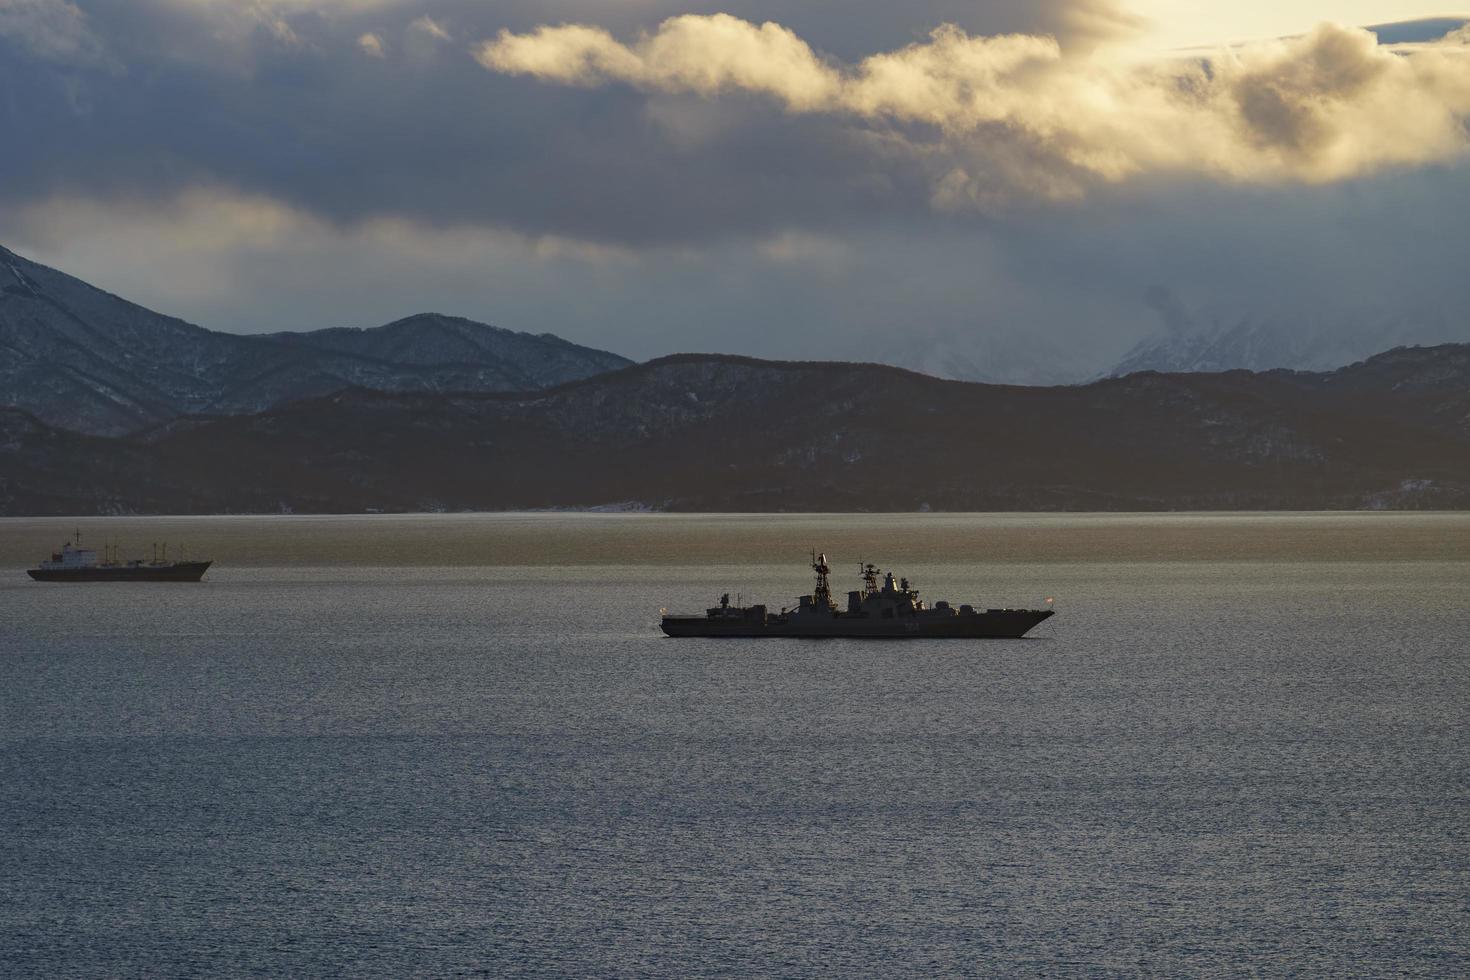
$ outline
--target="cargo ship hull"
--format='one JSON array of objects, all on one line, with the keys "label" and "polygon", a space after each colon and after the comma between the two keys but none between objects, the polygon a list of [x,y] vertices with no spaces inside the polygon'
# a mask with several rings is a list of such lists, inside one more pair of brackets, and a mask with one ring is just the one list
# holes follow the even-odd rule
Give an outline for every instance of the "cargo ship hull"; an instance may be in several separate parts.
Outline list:
[{"label": "cargo ship hull", "polygon": [[661,623],[662,630],[670,637],[747,638],[781,637],[796,638],[905,639],[1014,639],[1022,637],[1054,613],[1051,609],[1039,610],[997,610],[937,618],[874,619],[848,616],[771,618],[762,623],[759,619],[665,616]]},{"label": "cargo ship hull", "polygon": [[208,561],[193,562],[175,562],[157,566],[141,565],[100,565],[81,567],[48,569],[44,568],[28,569],[28,575],[34,580],[48,582],[199,582],[212,563]]}]

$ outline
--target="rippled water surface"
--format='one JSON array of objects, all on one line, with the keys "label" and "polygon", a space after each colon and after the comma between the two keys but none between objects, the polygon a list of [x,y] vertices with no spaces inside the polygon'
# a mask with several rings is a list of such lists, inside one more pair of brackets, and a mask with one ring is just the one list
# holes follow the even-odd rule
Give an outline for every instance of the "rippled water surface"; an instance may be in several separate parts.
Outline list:
[{"label": "rippled water surface", "polygon": [[[87,541],[117,536],[125,553],[148,553],[154,540],[218,561],[201,585],[32,584],[21,571],[72,530],[64,521],[0,521],[0,975],[515,975],[1292,973],[1466,975],[1470,966],[1470,517],[1456,515],[751,517],[526,515],[409,517],[120,519],[82,523]],[[673,641],[657,633],[659,607],[697,611],[726,589],[779,607],[810,587],[803,563],[810,546],[827,550],[845,592],[863,558],[910,576],[930,599],[1027,606],[1055,595],[1059,614],[1024,641]]]}]

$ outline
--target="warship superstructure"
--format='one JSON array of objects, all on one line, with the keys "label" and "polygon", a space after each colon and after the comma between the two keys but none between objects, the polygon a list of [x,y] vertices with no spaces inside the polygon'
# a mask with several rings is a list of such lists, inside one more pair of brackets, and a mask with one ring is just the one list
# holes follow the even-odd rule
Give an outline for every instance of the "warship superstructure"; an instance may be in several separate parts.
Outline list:
[{"label": "warship superstructure", "polygon": [[37,581],[60,582],[199,582],[212,561],[170,561],[167,557],[167,545],[160,551],[156,548],[152,561],[118,559],[115,548],[108,548],[103,560],[99,561],[95,550],[81,547],[81,535],[78,529],[73,539],[66,542],[60,551],[40,563],[39,567],[28,570],[28,575]]},{"label": "warship superstructure", "polygon": [[661,627],[668,636],[679,637],[832,637],[889,639],[908,638],[1019,638],[1054,614],[1049,598],[1045,609],[977,608],[968,604],[955,607],[945,600],[927,605],[906,578],[896,578],[891,571],[882,576],[874,564],[859,565],[863,588],[848,593],[846,607],[841,609],[831,596],[830,567],[824,554],[812,556],[812,568],[817,580],[812,594],[799,596],[796,607],[773,612],[765,605],[733,606],[728,593],[702,616],[662,615]]}]

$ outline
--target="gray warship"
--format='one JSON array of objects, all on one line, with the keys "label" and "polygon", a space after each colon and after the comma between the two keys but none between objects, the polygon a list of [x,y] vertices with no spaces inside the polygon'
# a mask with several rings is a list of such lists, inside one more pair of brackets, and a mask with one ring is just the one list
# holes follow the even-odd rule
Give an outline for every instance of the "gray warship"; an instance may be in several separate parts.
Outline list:
[{"label": "gray warship", "polygon": [[732,606],[728,592],[701,616],[662,615],[661,628],[670,637],[743,637],[864,638],[881,639],[936,638],[972,639],[1019,638],[1055,613],[1048,598],[1046,609],[978,609],[968,604],[955,608],[946,600],[927,605],[905,577],[897,579],[890,570],[879,582],[879,569],[871,563],[859,565],[864,588],[848,593],[846,609],[841,609],[833,599],[830,586],[830,569],[825,554],[813,554],[811,567],[817,578],[813,594],[800,596],[796,607],[772,613],[766,605]]}]

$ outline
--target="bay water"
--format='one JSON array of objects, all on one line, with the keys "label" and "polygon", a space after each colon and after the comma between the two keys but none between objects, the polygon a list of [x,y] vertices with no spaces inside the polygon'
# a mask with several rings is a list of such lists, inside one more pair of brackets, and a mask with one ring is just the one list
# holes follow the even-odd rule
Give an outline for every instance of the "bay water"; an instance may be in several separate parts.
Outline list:
[{"label": "bay water", "polygon": [[[488,976],[1466,974],[1470,955],[1470,514],[1060,515],[757,515],[516,514],[0,520],[0,976],[483,975]],[[860,560],[909,577],[929,600],[1033,607],[1054,596],[1058,615],[1021,641],[670,640],[657,629],[660,608],[697,613],[724,592],[780,608],[810,589],[810,550],[828,553],[838,593],[856,587]],[[217,562],[200,585],[40,584],[23,574],[79,526],[85,545],[117,540],[124,554],[211,557]]]}]

